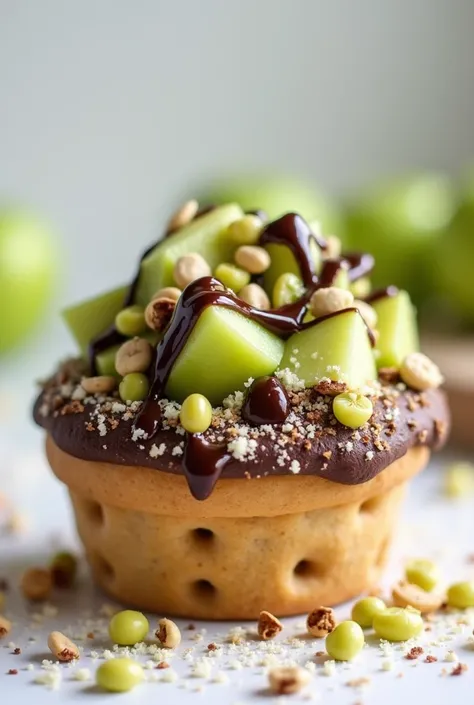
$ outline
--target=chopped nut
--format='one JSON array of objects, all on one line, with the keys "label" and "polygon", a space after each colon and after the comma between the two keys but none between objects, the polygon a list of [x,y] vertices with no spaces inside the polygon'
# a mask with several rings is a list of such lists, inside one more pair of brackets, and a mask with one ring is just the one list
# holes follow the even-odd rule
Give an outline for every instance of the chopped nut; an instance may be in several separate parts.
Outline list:
[{"label": "chopped nut", "polygon": [[313,316],[316,318],[348,308],[354,305],[354,298],[351,292],[337,287],[328,287],[316,290],[311,297],[310,302],[310,310]]},{"label": "chopped nut", "polygon": [[239,291],[238,296],[244,301],[255,308],[263,310],[267,310],[270,309],[270,301],[264,289],[257,284],[252,283],[245,286]]},{"label": "chopped nut", "polygon": [[173,233],[183,227],[194,219],[199,209],[199,202],[195,199],[191,199],[183,204],[172,216],[168,224],[166,232],[168,235]]},{"label": "chopped nut", "polygon": [[395,367],[381,367],[378,372],[379,377],[382,381],[393,384],[399,382],[400,378],[400,374],[399,370]]},{"label": "chopped nut", "polygon": [[317,638],[324,637],[329,633],[333,631],[336,626],[336,621],[334,611],[328,607],[321,606],[316,608],[308,615],[306,625],[307,623],[307,630],[310,635]]},{"label": "chopped nut", "polygon": [[86,377],[82,378],[81,383],[82,388],[89,394],[101,394],[110,392],[115,389],[117,380],[112,376],[101,375],[101,376]]},{"label": "chopped nut", "polygon": [[179,258],[175,265],[173,274],[177,285],[183,289],[189,284],[199,278],[211,275],[211,268],[203,257],[197,253],[190,253]]},{"label": "chopped nut", "polygon": [[335,381],[328,379],[321,379],[314,388],[315,392],[322,395],[327,396],[336,396],[347,391],[348,388],[345,382]]},{"label": "chopped nut", "polygon": [[434,663],[438,661],[437,657],[433,655],[430,654],[426,656],[426,657],[424,660],[425,663]]},{"label": "chopped nut", "polygon": [[162,661],[157,664],[156,669],[161,670],[170,668],[170,664],[165,661]]},{"label": "chopped nut", "polygon": [[403,382],[413,389],[420,391],[439,387],[443,381],[443,377],[437,365],[422,353],[416,352],[408,355],[403,362],[400,370],[400,374]]},{"label": "chopped nut", "polygon": [[274,638],[282,631],[283,627],[282,623],[273,615],[266,611],[261,611],[258,622],[258,634],[261,639],[266,641]]},{"label": "chopped nut", "polygon": [[418,647],[412,647],[405,655],[406,659],[411,660],[415,660],[424,653],[424,651],[422,647],[416,646]]},{"label": "chopped nut", "polygon": [[23,575],[21,581],[21,589],[25,598],[34,601],[42,601],[48,598],[52,590],[53,585],[51,571],[41,568],[29,568]]},{"label": "chopped nut", "polygon": [[456,666],[454,666],[450,674],[452,676],[458,676],[463,674],[464,672],[468,670],[468,668],[467,664],[458,663]]},{"label": "chopped nut", "polygon": [[310,672],[297,666],[290,666],[288,667],[277,667],[270,670],[268,674],[269,680],[270,690],[274,693],[279,695],[297,693],[308,684],[311,679]]},{"label": "chopped nut", "polygon": [[364,301],[359,300],[355,299],[352,306],[356,307],[367,325],[371,329],[375,329],[377,324],[377,314],[375,310],[371,305]]},{"label": "chopped nut", "polygon": [[136,372],[145,372],[151,364],[152,358],[152,349],[150,343],[144,338],[135,337],[122,345],[117,351],[115,361],[115,366],[118,373],[122,376]]},{"label": "chopped nut", "polygon": [[177,625],[171,620],[164,618],[159,621],[159,628],[156,632],[156,636],[159,640],[163,647],[172,649],[177,647],[181,641],[181,634]]},{"label": "chopped nut", "polygon": [[69,662],[79,658],[80,653],[78,647],[62,633],[57,631],[49,633],[48,640],[48,647],[54,656],[61,662]]},{"label": "chopped nut", "polygon": [[422,613],[428,613],[436,611],[443,605],[444,596],[436,593],[427,592],[418,586],[403,580],[396,583],[392,590],[392,595],[394,604],[399,607],[405,607],[410,606],[418,610]]},{"label": "chopped nut", "polygon": [[0,616],[0,639],[4,638],[6,635],[10,633],[12,626],[11,622],[1,615]]},{"label": "chopped nut", "polygon": [[264,248],[254,245],[242,245],[235,251],[234,259],[237,264],[245,270],[252,274],[260,274],[266,271],[269,267],[271,263],[270,255]]},{"label": "chopped nut", "polygon": [[163,331],[171,320],[176,305],[176,301],[177,300],[165,297],[160,297],[152,300],[147,306],[145,310],[145,319],[147,326],[151,329],[159,332]]},{"label": "chopped nut", "polygon": [[165,287],[157,291],[154,295],[151,300],[162,298],[173,299],[171,300],[177,301],[180,297],[182,292],[180,288],[170,286],[169,287]]}]

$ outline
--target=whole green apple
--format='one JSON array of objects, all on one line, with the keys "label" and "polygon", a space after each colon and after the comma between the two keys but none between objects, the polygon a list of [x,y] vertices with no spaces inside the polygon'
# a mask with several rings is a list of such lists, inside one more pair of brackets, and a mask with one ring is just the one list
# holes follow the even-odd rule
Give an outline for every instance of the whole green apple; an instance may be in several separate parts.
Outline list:
[{"label": "whole green apple", "polygon": [[474,269],[474,169],[465,182],[459,207],[449,227],[440,242],[439,247],[430,260],[433,287],[439,302],[446,305],[446,309],[452,317],[454,323],[466,324],[472,327],[474,323],[474,295],[473,291]]},{"label": "whole green apple", "polygon": [[18,210],[2,210],[0,214],[0,353],[7,351],[18,343],[28,334],[43,312],[51,295],[55,281],[57,258],[57,248],[46,225],[33,216]]},{"label": "whole green apple", "polygon": [[429,285],[425,264],[434,248],[439,247],[439,242],[454,215],[457,203],[456,191],[450,179],[442,174],[427,172],[387,181],[382,181],[364,191],[346,210],[346,234],[349,247],[355,250],[367,251],[375,256],[376,266],[374,271],[373,282],[376,287],[391,284],[408,289],[416,300],[421,301],[428,293]]},{"label": "whole green apple", "polygon": [[231,202],[237,202],[246,210],[262,209],[266,212],[269,218],[273,220],[288,212],[296,212],[302,216],[308,221],[316,220],[321,222],[323,233],[336,235],[342,237],[342,220],[336,207],[330,198],[308,182],[290,176],[260,175],[253,174],[224,178],[214,182],[203,193],[201,198],[202,202],[220,204]]}]

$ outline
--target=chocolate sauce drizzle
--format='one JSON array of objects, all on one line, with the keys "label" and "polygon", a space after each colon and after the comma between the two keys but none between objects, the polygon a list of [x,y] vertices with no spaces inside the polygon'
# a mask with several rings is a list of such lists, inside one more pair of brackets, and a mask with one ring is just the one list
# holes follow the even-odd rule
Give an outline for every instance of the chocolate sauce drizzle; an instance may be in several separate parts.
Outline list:
[{"label": "chocolate sauce drizzle", "polygon": [[[307,292],[297,302],[272,310],[264,311],[251,306],[228,290],[216,278],[204,277],[191,283],[184,291],[178,302],[171,322],[156,350],[154,374],[150,392],[136,421],[135,428],[150,438],[156,433],[161,419],[161,412],[158,402],[164,396],[167,382],[174,364],[184,347],[202,312],[209,306],[223,306],[257,322],[267,329],[284,339],[296,332],[316,325],[340,312],[303,324],[311,296],[317,288],[331,286],[340,268],[346,269],[351,282],[371,272],[375,261],[370,255],[348,254],[339,258],[324,260],[320,275],[316,273],[311,247],[312,239],[322,250],[326,249],[326,241],[312,232],[308,224],[298,214],[290,213],[265,226],[258,243],[262,246],[272,243],[287,246],[293,254],[298,265]],[[207,498],[230,457],[225,448],[209,444],[201,435],[188,434],[183,461],[184,471],[194,497],[201,500]],[[252,423],[281,424],[286,417],[288,407],[286,393],[276,379],[272,377],[256,385],[246,403],[247,418]],[[95,358],[98,353],[127,339],[113,325],[90,344],[91,369],[96,373]],[[140,273],[140,265],[125,297],[124,306],[131,305],[134,301]],[[141,257],[140,262],[154,249],[158,243],[154,243]]]}]

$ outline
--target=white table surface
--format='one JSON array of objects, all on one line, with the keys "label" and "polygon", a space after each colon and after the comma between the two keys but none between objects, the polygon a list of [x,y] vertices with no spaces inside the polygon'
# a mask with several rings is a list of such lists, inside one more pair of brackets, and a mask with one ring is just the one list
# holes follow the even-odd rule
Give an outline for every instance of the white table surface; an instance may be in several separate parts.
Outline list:
[{"label": "white table surface", "polygon": [[[107,695],[94,687],[94,672],[102,660],[103,650],[112,647],[106,635],[106,618],[96,625],[101,605],[111,602],[91,585],[86,567],[82,566],[78,589],[54,595],[53,608],[27,607],[16,588],[24,567],[45,563],[57,547],[78,548],[65,490],[50,475],[42,458],[40,435],[29,430],[30,442],[26,451],[8,437],[5,425],[0,435],[0,489],[9,495],[27,523],[23,534],[0,533],[0,577],[7,578],[10,584],[5,612],[14,622],[14,630],[0,645],[0,703],[7,705],[22,703],[46,704],[75,702],[93,705],[115,698],[122,703],[153,702],[184,704],[201,702],[207,705],[307,702],[312,701],[341,705],[397,705],[401,702],[427,702],[431,705],[472,702],[474,689],[474,614],[468,615],[471,625],[456,625],[458,614],[433,627],[422,638],[425,654],[417,661],[405,659],[406,645],[394,646],[392,656],[383,656],[377,640],[368,637],[369,644],[352,664],[336,664],[334,675],[326,676],[322,658],[315,658],[315,652],[324,649],[324,641],[304,639],[291,647],[284,639],[304,634],[304,618],[284,620],[283,634],[268,647],[250,638],[243,647],[232,647],[224,641],[232,625],[196,623],[196,631],[185,630],[186,622],[178,621],[185,637],[176,655],[169,660],[177,674],[176,683],[161,682],[167,670],[146,670],[147,677],[160,679],[140,686],[130,693],[114,696]],[[474,576],[474,565],[468,561],[474,550],[474,497],[455,500],[446,500],[441,491],[444,459],[440,458],[414,482],[404,510],[404,522],[398,533],[385,583],[387,589],[402,573],[403,562],[409,557],[430,557],[440,563],[446,582]],[[61,664],[59,688],[55,691],[33,682],[43,674],[42,660],[49,657],[46,641],[49,631],[58,629],[76,637],[93,630],[96,638],[75,641],[85,649],[80,661],[71,668]],[[311,684],[298,695],[276,697],[268,693],[265,661],[276,644],[281,645],[281,653],[274,656],[276,660],[290,659],[300,664],[314,663]],[[444,661],[449,650],[453,650],[461,662],[470,667],[460,678],[448,675],[456,663]],[[191,672],[200,658],[211,663],[210,677],[198,677]],[[82,682],[72,679],[78,668],[90,669],[92,679]],[[215,656],[208,656],[207,645],[211,642],[223,644]],[[349,618],[350,606],[345,604],[336,610],[340,619]],[[428,652],[438,657],[436,664],[422,662]],[[347,683],[367,678],[364,685],[356,687]],[[382,670],[384,660],[394,665],[391,671]],[[12,655],[13,644],[21,648],[21,655]],[[18,669],[18,675],[7,675],[8,669]],[[96,651],[100,658],[92,659],[90,651]],[[89,628],[85,620],[89,618],[95,621]],[[151,655],[139,658],[144,664]],[[151,624],[156,623],[156,616],[150,616]]]}]

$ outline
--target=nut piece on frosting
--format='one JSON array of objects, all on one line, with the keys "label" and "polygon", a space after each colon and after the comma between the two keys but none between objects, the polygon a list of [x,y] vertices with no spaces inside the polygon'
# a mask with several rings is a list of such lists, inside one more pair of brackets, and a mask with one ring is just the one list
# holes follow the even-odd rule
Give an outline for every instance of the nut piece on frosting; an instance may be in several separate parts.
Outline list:
[{"label": "nut piece on frosting", "polygon": [[282,623],[272,614],[266,611],[261,611],[258,622],[258,634],[261,639],[265,641],[275,638],[283,629]]},{"label": "nut piece on frosting", "polygon": [[336,625],[336,621],[334,611],[328,607],[321,606],[316,608],[308,615],[306,625],[307,623],[307,630],[310,635],[316,638],[320,638],[324,637],[335,629]]},{"label": "nut piece on frosting", "polygon": [[415,352],[406,356],[403,362],[400,370],[400,374],[403,381],[408,386],[418,391],[423,391],[439,387],[443,381],[443,377],[437,365],[431,359],[421,352]]},{"label": "nut piece on frosting", "polygon": [[336,287],[329,287],[316,290],[311,297],[310,302],[310,310],[313,316],[317,318],[351,307],[354,303],[354,299],[353,295],[350,291]]}]

